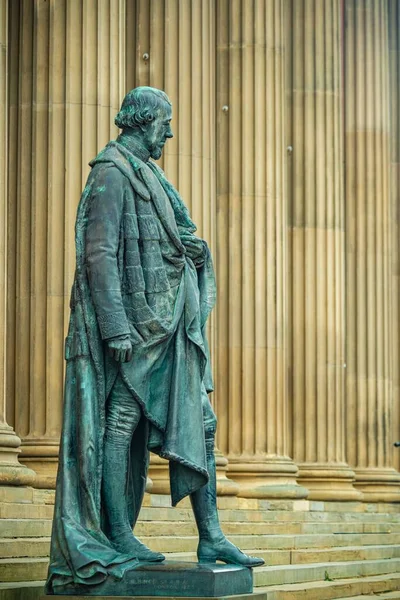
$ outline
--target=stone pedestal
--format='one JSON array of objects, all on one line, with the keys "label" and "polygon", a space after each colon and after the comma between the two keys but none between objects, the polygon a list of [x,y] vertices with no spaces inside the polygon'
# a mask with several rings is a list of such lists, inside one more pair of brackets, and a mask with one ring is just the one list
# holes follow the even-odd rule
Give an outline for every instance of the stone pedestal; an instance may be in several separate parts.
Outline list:
[{"label": "stone pedestal", "polygon": [[[66,593],[56,596],[64,600],[70,598],[84,598],[99,597],[104,599],[118,597],[128,598],[138,596],[144,597],[148,596],[183,597],[197,597],[214,598],[253,593],[253,577],[252,570],[244,567],[233,565],[207,564],[180,562],[169,562],[144,564],[125,573],[124,578],[120,581],[110,578],[101,585],[92,587],[89,596],[87,586],[76,586],[71,590],[69,585],[61,591]],[[49,596],[43,596],[41,600],[48,600]]]},{"label": "stone pedestal", "polygon": [[[253,600],[260,599],[266,600],[266,594],[261,592],[262,593],[257,593],[241,594],[241,600]],[[94,596],[81,596],[83,595],[75,596],[67,595],[57,596],[58,600],[86,600],[91,598]],[[141,600],[153,600],[154,597],[158,597],[158,600],[171,600],[170,596],[141,596]],[[235,595],[228,595],[214,596],[215,600],[229,600],[237,597],[236,593]],[[116,596],[112,596],[108,595],[107,596],[101,595],[103,596],[96,596],[97,600],[115,600]],[[136,597],[134,596],[118,596],[119,600],[130,600]],[[49,596],[42,596],[39,600],[48,600]],[[200,600],[203,597],[196,597]]]}]

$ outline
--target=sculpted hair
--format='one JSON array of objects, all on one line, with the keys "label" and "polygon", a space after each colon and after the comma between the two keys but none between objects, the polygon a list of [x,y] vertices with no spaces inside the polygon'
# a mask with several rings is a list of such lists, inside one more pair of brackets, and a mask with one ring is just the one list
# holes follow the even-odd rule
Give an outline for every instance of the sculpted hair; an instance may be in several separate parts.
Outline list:
[{"label": "sculpted hair", "polygon": [[154,88],[142,86],[131,90],[125,97],[122,103],[121,108],[114,120],[116,126],[121,129],[128,128],[133,128],[140,127],[154,120],[160,108],[165,108],[165,104],[172,105],[168,97],[164,91]]}]

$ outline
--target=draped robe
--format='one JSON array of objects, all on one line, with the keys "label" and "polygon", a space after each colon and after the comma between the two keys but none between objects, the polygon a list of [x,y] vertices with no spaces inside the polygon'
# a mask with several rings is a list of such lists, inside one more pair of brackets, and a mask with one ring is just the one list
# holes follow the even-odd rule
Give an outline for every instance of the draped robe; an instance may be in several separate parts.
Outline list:
[{"label": "draped robe", "polygon": [[[171,496],[173,505],[207,482],[203,411],[212,383],[205,329],[207,318],[215,302],[215,278],[210,254],[205,242],[203,257],[197,265],[188,257],[180,234],[194,235],[195,227],[178,193],[155,164],[143,161],[118,141],[109,143],[90,164],[92,169],[78,207],[76,226],[76,270],[71,296],[71,313],[65,352],[67,362],[64,398],[64,409],[47,591],[52,594],[60,586],[79,584],[95,585],[103,582],[108,575],[121,579],[126,569],[135,567],[137,561],[116,551],[109,541],[102,503],[103,442],[108,395],[119,372],[144,414],[134,434],[130,449],[131,457],[126,492],[130,522],[134,526],[139,512],[145,488],[149,449],[170,461]],[[133,348],[132,361],[119,365],[106,353],[106,339],[129,333]]]}]

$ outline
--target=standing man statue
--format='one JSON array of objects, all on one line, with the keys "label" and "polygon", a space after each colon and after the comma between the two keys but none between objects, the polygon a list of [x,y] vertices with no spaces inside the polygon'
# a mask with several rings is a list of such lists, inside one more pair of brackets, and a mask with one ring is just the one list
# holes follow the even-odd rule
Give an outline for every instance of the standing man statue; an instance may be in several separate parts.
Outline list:
[{"label": "standing man statue", "polygon": [[171,103],[163,91],[141,86],[128,93],[115,120],[122,132],[116,140],[109,143],[90,164],[92,169],[79,204],[76,223],[76,271],[71,296],[71,316],[65,352],[67,361],[63,425],[47,591],[51,594],[69,584],[98,585],[110,575],[118,579],[140,562],[163,561],[165,556],[148,548],[131,533],[140,509],[146,482],[149,450],[169,460],[172,502],[175,506],[185,495],[190,497],[199,533],[198,558],[200,562],[223,562],[248,566],[263,565],[263,560],[245,555],[226,539],[220,528],[216,504],[216,480],[214,450],[216,420],[207,393],[213,390],[205,328],[216,295],[214,274],[208,246],[195,233],[196,229],[179,194],[153,161],[161,157],[164,145],[171,137]]}]

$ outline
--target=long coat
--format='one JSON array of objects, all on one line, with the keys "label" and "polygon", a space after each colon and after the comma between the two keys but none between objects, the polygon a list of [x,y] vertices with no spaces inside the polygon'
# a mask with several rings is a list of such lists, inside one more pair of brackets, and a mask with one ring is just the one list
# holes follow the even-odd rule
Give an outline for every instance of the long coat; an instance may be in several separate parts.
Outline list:
[{"label": "long coat", "polygon": [[[66,346],[67,363],[64,402],[64,413],[47,590],[51,593],[60,585],[101,583],[109,574],[120,579],[127,568],[132,568],[134,561],[116,551],[108,540],[101,499],[103,456],[103,442],[107,398],[119,371],[145,415],[132,438],[127,494],[130,520],[133,526],[137,518],[145,488],[149,449],[170,460],[171,492],[173,505],[207,482],[203,413],[204,398],[212,386],[205,327],[207,318],[215,302],[215,280],[210,254],[206,245],[200,267],[188,258],[180,237],[180,233],[193,234],[195,228],[179,195],[154,163],[145,163],[117,141],[109,143],[91,164],[92,169],[79,204],[76,223],[76,271],[71,296],[71,314]],[[131,362],[120,365],[107,356],[105,341],[110,338],[128,333],[134,348]]]}]

